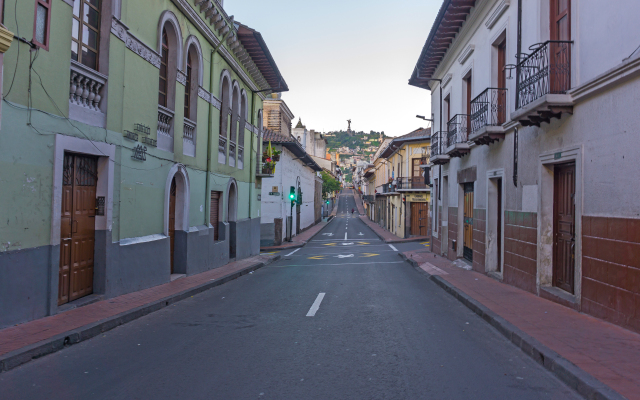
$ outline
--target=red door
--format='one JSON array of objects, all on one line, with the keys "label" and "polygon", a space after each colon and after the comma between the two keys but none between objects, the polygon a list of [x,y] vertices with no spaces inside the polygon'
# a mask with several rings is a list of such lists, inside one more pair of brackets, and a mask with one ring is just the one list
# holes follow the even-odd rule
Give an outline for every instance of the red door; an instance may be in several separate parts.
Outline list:
[{"label": "red door", "polygon": [[60,252],[58,305],[69,302],[92,293],[93,281],[95,234],[95,215],[97,172],[97,158],[90,156],[69,153],[65,153],[63,164],[62,199],[61,216],[61,248]]},{"label": "red door", "polygon": [[575,163],[556,165],[554,173],[554,236],[553,267],[553,284],[558,287],[570,293],[574,293],[575,257]]},{"label": "red door", "polygon": [[[506,89],[506,73],[505,69],[506,63],[506,39],[499,44],[497,48],[498,52],[498,88],[502,89]],[[502,125],[506,120],[506,90],[497,90],[497,121],[498,125]]]}]

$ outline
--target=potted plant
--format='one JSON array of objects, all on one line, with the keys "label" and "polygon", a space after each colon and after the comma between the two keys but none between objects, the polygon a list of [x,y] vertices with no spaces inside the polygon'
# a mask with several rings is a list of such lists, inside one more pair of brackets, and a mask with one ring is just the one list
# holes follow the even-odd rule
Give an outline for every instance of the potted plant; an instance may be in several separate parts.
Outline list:
[{"label": "potted plant", "polygon": [[274,173],[276,164],[274,161],[268,161],[263,164],[262,173],[265,174],[271,175]]},{"label": "potted plant", "polygon": [[272,153],[273,153],[271,159],[276,162],[280,161],[280,156],[282,152],[278,150],[274,149],[273,148]]}]

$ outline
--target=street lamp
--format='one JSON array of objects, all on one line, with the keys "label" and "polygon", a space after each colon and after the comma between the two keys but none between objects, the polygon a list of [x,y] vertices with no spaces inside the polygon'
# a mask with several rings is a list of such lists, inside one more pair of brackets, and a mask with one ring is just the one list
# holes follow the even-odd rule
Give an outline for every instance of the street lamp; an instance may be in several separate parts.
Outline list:
[{"label": "street lamp", "polygon": [[426,121],[433,122],[433,119],[428,119],[425,117],[420,115],[416,115],[416,118],[418,118]]}]

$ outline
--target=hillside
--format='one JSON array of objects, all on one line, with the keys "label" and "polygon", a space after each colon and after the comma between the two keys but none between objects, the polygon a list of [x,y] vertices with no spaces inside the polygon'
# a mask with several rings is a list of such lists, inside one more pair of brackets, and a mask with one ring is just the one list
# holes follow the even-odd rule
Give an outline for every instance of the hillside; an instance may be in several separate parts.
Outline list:
[{"label": "hillside", "polygon": [[[380,136],[382,135],[383,139],[388,137],[382,132],[369,131],[369,133],[361,132],[352,132],[352,137],[345,131],[334,131],[325,133],[325,137],[327,140],[327,151],[332,153],[337,151],[341,148],[347,148],[351,150],[350,153],[354,155],[360,155],[368,157],[376,151],[380,144]],[[360,151],[355,150],[359,147]]]}]

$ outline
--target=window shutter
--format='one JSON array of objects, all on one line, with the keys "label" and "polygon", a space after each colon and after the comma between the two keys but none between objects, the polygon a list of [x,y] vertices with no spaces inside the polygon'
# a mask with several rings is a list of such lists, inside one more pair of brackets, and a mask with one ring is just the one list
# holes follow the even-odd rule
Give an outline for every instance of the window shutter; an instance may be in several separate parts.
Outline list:
[{"label": "window shutter", "polygon": [[219,237],[219,229],[218,225],[219,221],[219,200],[221,192],[217,191],[211,191],[210,200],[210,223],[214,229],[214,240],[217,241]]}]

